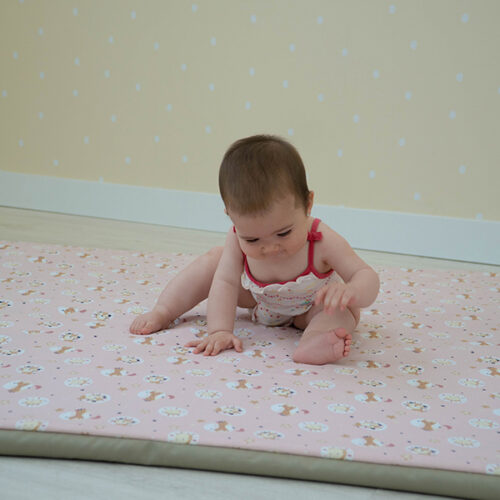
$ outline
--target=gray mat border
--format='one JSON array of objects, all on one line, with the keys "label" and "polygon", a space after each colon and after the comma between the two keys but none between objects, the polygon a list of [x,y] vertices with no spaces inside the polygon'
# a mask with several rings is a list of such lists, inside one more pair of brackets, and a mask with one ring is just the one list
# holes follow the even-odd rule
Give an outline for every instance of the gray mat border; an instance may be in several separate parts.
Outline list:
[{"label": "gray mat border", "polygon": [[183,468],[317,481],[464,498],[490,500],[499,499],[500,477],[491,475],[444,470],[340,460],[252,450],[201,445],[188,445],[141,439],[12,430],[0,430],[0,455],[65,459],[73,459]]}]

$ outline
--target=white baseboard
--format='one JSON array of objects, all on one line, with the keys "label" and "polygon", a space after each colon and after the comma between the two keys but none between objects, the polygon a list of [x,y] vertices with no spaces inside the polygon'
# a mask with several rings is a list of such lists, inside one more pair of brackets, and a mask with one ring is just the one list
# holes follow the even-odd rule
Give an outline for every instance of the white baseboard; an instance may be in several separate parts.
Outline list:
[{"label": "white baseboard", "polygon": [[[114,184],[17,173],[0,170],[0,205],[22,208],[180,227],[223,232],[228,230],[230,223],[223,210],[223,205],[218,195],[213,194]],[[346,208],[316,204],[312,214],[319,217],[347,239],[354,248],[372,250],[500,265],[500,222],[475,220],[371,210]]]}]

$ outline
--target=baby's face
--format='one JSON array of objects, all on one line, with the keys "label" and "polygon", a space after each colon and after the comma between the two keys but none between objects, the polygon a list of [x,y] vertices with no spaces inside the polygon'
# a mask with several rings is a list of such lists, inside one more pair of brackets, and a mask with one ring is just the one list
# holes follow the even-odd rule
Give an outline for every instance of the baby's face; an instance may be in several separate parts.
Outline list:
[{"label": "baby's face", "polygon": [[248,257],[256,259],[280,259],[292,256],[302,249],[307,241],[308,227],[308,216],[303,206],[297,206],[294,195],[290,194],[280,200],[276,201],[267,212],[257,215],[239,215],[228,210],[228,214],[234,223],[241,249]]}]

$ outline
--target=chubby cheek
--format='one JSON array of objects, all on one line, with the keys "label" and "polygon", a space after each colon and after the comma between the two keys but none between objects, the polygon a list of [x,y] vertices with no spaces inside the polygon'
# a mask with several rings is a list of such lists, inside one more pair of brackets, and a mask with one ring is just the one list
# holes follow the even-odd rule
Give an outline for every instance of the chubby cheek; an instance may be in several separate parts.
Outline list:
[{"label": "chubby cheek", "polygon": [[290,240],[287,246],[287,251],[292,254],[296,253],[302,249],[307,242],[307,238],[308,237],[304,238],[300,236],[297,236]]},{"label": "chubby cheek", "polygon": [[239,239],[239,244],[242,251],[245,255],[253,256],[256,252],[257,247],[248,243],[243,240]]}]

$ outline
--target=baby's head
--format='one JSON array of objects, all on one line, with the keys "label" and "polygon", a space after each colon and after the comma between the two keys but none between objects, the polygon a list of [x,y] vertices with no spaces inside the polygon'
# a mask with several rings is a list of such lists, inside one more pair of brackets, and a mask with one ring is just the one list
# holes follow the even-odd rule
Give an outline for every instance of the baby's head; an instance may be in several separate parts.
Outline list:
[{"label": "baby's head", "polygon": [[228,211],[232,211],[240,215],[257,215],[268,211],[274,203],[291,194],[295,197],[296,207],[302,207],[306,213],[309,207],[310,193],[307,184],[305,169],[301,158],[296,149],[287,141],[279,137],[268,135],[256,135],[236,141],[227,151],[222,161],[219,172],[219,187],[222,198]]}]

